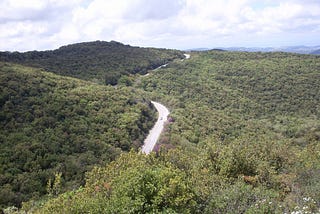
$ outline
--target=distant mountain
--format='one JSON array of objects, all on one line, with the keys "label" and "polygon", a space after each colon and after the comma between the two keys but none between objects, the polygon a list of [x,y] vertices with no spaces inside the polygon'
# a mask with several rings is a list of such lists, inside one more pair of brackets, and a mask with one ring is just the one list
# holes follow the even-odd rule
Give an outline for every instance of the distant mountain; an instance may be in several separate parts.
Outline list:
[{"label": "distant mountain", "polygon": [[211,49],[209,48],[192,48],[190,49],[185,50],[187,51],[207,51]]},{"label": "distant mountain", "polygon": [[310,54],[320,55],[320,48],[319,50],[314,51]]},{"label": "distant mountain", "polygon": [[[316,50],[320,49],[320,46],[311,46],[313,47],[307,46],[293,46],[291,47],[287,47],[279,48],[279,51],[295,53],[308,54],[310,54]],[[274,50],[277,51],[277,49]]]},{"label": "distant mountain", "polygon": [[230,51],[236,51],[255,52],[287,52],[291,53],[308,54],[313,54],[313,52],[320,49],[320,46],[287,46],[283,47],[267,47],[263,48],[259,47],[234,47],[220,48],[218,49],[222,49]]},{"label": "distant mountain", "polygon": [[61,47],[59,49],[46,51],[31,51],[22,53],[16,52],[0,52],[0,61],[12,62],[35,67],[42,68],[46,70],[57,74],[74,77],[86,80],[114,85],[117,84],[118,80],[124,75],[139,73],[144,74],[147,70],[152,69],[169,62],[176,58],[184,58],[183,52],[176,50],[134,47],[114,41],[109,42],[101,41],[96,41],[94,42],[88,42],[73,44]]},{"label": "distant mountain", "polygon": [[270,52],[274,50],[274,49],[270,47],[266,48],[252,47],[251,48],[245,47],[229,47],[225,48],[218,48],[221,49],[229,51],[233,51],[248,52]]},{"label": "distant mountain", "polygon": [[195,48],[191,49],[188,49],[184,51],[227,51],[222,48],[216,48],[212,49],[208,48]]}]

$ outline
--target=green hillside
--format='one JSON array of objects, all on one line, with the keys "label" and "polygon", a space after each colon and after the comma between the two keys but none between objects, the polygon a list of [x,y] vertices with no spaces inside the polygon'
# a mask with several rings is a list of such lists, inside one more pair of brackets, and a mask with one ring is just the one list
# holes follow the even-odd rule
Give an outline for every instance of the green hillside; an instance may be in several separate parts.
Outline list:
[{"label": "green hillside", "polygon": [[111,42],[97,41],[95,42],[86,42],[64,46],[52,51],[31,51],[23,53],[15,52],[0,52],[0,61],[4,61],[11,62],[42,68],[48,71],[62,75],[69,76],[100,83],[104,83],[113,85],[117,84],[118,80],[123,76],[136,73],[145,74],[147,70],[153,69],[177,58],[182,58],[184,57],[181,51],[163,49],[134,47],[113,41]]},{"label": "green hillside", "polygon": [[157,154],[146,156],[131,152],[123,155],[105,167],[97,167],[87,175],[85,187],[54,197],[43,204],[39,203],[34,206],[31,202],[24,205],[24,210],[32,210],[36,213],[75,213],[83,211],[93,213],[281,213],[302,212],[316,213],[320,211],[320,123],[319,119],[320,87],[320,58],[315,56],[280,53],[242,53],[207,51],[209,52],[193,52],[190,59],[169,64],[166,68],[158,70],[136,82],[136,86],[148,91],[153,99],[161,99],[164,104],[171,108],[171,122],[160,140],[163,146]]},{"label": "green hillside", "polygon": [[[142,80],[140,87],[147,91],[153,92],[154,96],[162,95],[163,101],[173,108],[172,115],[177,121],[172,126],[172,133],[193,143],[201,143],[210,140],[228,141],[245,133],[242,129],[249,127],[248,131],[255,133],[254,127],[259,128],[261,125],[271,131],[290,138],[298,134],[298,130],[305,126],[309,126],[307,121],[319,121],[320,111],[320,75],[319,71],[320,63],[320,58],[315,56],[280,53],[248,53],[218,52],[213,51],[209,52],[194,53],[191,59],[186,61],[173,63],[165,69],[156,72]],[[259,126],[253,123],[262,123]],[[305,131],[300,130],[300,135]]]},{"label": "green hillside", "polygon": [[108,163],[122,152],[139,148],[153,123],[156,116],[155,111],[151,109],[151,103],[145,99],[143,95],[136,90],[127,88],[104,86],[72,78],[60,76],[37,69],[14,64],[0,62],[0,189],[0,207],[5,207],[11,205],[19,206],[21,202],[34,198],[36,199],[47,193],[46,186],[49,179],[53,179],[55,175],[62,173],[62,179],[61,186],[56,193],[77,188],[84,183],[84,173],[96,165]]},{"label": "green hillside", "polygon": [[[42,123],[35,122],[36,110],[24,118],[9,114],[22,108],[11,108],[7,100],[18,91],[24,98],[26,93],[22,84],[2,96],[1,101],[4,110],[9,109],[0,116],[10,128],[13,120],[17,128],[10,142],[28,142],[25,147],[32,151],[32,139],[39,139],[54,143],[49,146],[64,145],[53,148],[52,156],[67,151],[68,158],[63,159],[63,163],[54,168],[42,183],[48,183],[48,178],[52,178],[43,193],[49,193],[44,197],[23,203],[22,210],[34,213],[290,213],[320,213],[320,62],[320,56],[283,53],[257,53],[206,51],[204,52],[191,52],[191,59],[173,60],[168,66],[151,72],[149,76],[131,75],[129,85],[123,78],[120,83],[133,86],[105,87],[70,78],[64,78],[39,71],[31,72],[36,78],[45,74],[60,80],[59,88],[63,91],[56,94],[41,89],[53,85],[42,81],[36,82],[37,90],[45,95],[41,102],[48,111],[41,118]],[[84,137],[95,130],[96,134],[90,134],[88,139],[97,139],[108,143],[107,152],[100,153],[107,161],[98,163],[93,169],[88,164],[85,180],[80,187],[60,194],[61,188],[72,185],[67,179],[85,158],[78,152],[73,155],[68,152],[75,148],[67,145],[82,145]],[[160,140],[161,148],[151,155],[143,155],[133,150],[118,156],[120,149],[128,151],[132,147],[137,148],[148,130],[152,125],[154,116],[147,100],[157,100],[171,109],[170,122],[166,126]],[[107,105],[100,108],[102,120],[97,120],[98,126],[93,125],[87,126],[91,113],[83,111],[96,105]],[[2,70],[24,70],[20,81],[26,81],[29,68],[3,63]],[[64,123],[70,115],[60,112],[76,112],[76,123],[81,125],[51,125],[60,123],[60,117]],[[30,128],[18,128],[21,120],[28,120],[27,126],[34,125],[38,131],[44,129],[43,135],[39,132],[30,132]],[[39,172],[37,165],[33,163],[25,167],[32,173]],[[42,155],[46,158],[46,151],[33,156],[28,154],[18,157],[33,157],[41,160]],[[91,94],[86,98],[81,98],[90,92],[101,94],[95,100]],[[24,178],[18,186],[23,191],[28,179]],[[71,162],[69,168],[65,167],[65,162],[69,163],[70,157],[81,158]],[[51,123],[52,111],[56,115],[65,115],[54,117],[59,122]],[[15,152],[5,156],[4,161],[19,153]],[[10,85],[11,80],[5,79],[1,85]],[[6,171],[5,175],[15,173],[18,169]],[[90,154],[95,151],[94,147],[84,151]],[[10,195],[6,184],[3,195]],[[103,123],[110,129],[98,129]],[[117,118],[111,121],[107,115],[113,115]],[[124,110],[119,114],[117,110],[120,105]],[[79,90],[79,88],[95,88],[91,90]],[[113,98],[103,104],[106,97]],[[69,144],[59,143],[61,138]],[[37,102],[37,96],[29,102]],[[95,105],[90,104],[91,99],[96,101]],[[7,139],[8,134],[3,134],[3,139]],[[59,108],[61,102],[66,109]],[[32,199],[31,193],[25,199]],[[12,180],[20,177],[13,175]],[[73,107],[74,101],[79,106]],[[75,129],[77,134],[71,135]]]}]

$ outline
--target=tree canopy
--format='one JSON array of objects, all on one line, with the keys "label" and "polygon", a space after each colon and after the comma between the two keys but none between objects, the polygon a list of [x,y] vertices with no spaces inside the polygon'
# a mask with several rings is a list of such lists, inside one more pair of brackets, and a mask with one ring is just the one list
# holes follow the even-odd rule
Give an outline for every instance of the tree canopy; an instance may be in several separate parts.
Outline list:
[{"label": "tree canopy", "polygon": [[112,87],[99,85],[72,78],[63,77],[36,69],[8,63],[0,63],[0,83],[1,87],[0,108],[0,197],[0,205],[18,205],[23,201],[41,196],[46,193],[46,186],[48,179],[53,177],[55,173],[63,173],[63,190],[78,188],[84,181],[84,173],[89,170],[95,165],[107,163],[112,160],[123,151],[128,151],[133,148],[138,150],[152,125],[156,116],[151,104],[138,90],[123,88],[116,89]]},{"label": "tree canopy", "polygon": [[184,57],[181,51],[164,49],[150,48],[144,48],[134,47],[113,41],[109,42],[99,41],[87,42],[63,46],[56,50],[42,51],[31,51],[22,53],[16,52],[0,52],[0,61],[12,62],[26,65],[45,69],[47,71],[53,72],[60,75],[69,76],[104,84],[116,85],[119,79],[123,76],[139,73],[144,75],[149,70],[169,62],[177,58],[182,58]]}]

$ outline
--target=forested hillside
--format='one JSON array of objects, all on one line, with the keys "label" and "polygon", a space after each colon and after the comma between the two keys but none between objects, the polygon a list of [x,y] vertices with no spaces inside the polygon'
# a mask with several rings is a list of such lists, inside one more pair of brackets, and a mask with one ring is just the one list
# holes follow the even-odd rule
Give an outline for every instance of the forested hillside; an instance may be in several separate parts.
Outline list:
[{"label": "forested hillside", "polygon": [[204,53],[194,53],[192,58],[183,62],[172,63],[165,69],[160,70],[152,75],[143,79],[140,85],[144,90],[153,92],[154,96],[162,95],[163,101],[173,108],[172,114],[177,120],[171,128],[176,129],[172,133],[179,134],[179,138],[186,138],[190,142],[196,143],[214,139],[221,141],[227,141],[246,133],[241,130],[251,126],[249,131],[256,133],[252,128],[262,127],[253,123],[258,122],[269,130],[290,138],[296,135],[305,135],[305,131],[316,131],[312,128],[307,129],[298,134],[299,129],[317,122],[320,114],[320,77],[320,58],[315,56],[280,53],[245,53],[217,52],[213,51]]},{"label": "forested hillside", "polygon": [[240,53],[209,51],[200,53],[193,52],[190,59],[169,64],[166,68],[158,70],[136,82],[136,86],[148,91],[152,99],[160,100],[171,109],[171,123],[167,125],[166,130],[160,141],[163,146],[157,154],[146,156],[132,152],[123,155],[115,161],[105,167],[97,167],[87,175],[86,184],[83,188],[63,194],[44,203],[34,206],[31,202],[24,205],[24,210],[31,210],[37,213],[76,213],[85,210],[91,213],[265,213],[316,213],[320,211],[320,127],[319,114],[320,58],[315,56],[280,53]]},{"label": "forested hillside", "polygon": [[[1,152],[1,160],[10,160],[13,164],[8,168],[9,162],[1,162],[1,180],[4,201],[18,191],[20,195],[30,190],[23,200],[33,198],[46,192],[46,196],[23,204],[22,211],[37,213],[223,213],[320,213],[320,56],[283,53],[255,53],[216,51],[200,52],[191,52],[191,59],[175,60],[165,67],[151,72],[149,76],[133,75],[119,82],[133,87],[105,87],[72,78],[65,78],[38,70],[11,64],[1,63],[1,70],[5,79],[1,78],[1,87],[6,88],[1,98],[2,113],[0,117],[2,126],[0,138],[5,151]],[[160,101],[170,109],[170,122],[166,126],[159,142],[163,146],[149,156],[133,151],[119,155],[120,148],[125,151],[140,146],[143,138],[154,121],[155,114],[151,112],[148,100]],[[78,172],[87,170],[86,177],[80,188],[69,179],[73,174],[76,181],[80,181]],[[42,184],[48,184],[46,188],[32,181],[27,175],[39,175]],[[70,187],[74,189],[60,194],[64,187]],[[41,193],[30,191],[41,186]]]},{"label": "forested hillside", "polygon": [[[151,111],[151,103],[137,90],[119,87],[116,89],[110,86],[104,86],[68,77],[64,77],[37,69],[14,64],[0,62],[0,86],[1,90],[0,101],[0,208],[13,205],[19,206],[22,201],[36,199],[49,192],[53,188],[54,195],[65,191],[74,189],[84,184],[84,173],[92,169],[94,165],[102,165],[111,161],[123,151],[140,148],[145,137],[153,123],[156,116],[155,111]],[[59,183],[47,185],[49,180],[62,175]]]},{"label": "forested hillside", "polygon": [[[168,132],[162,139],[162,143],[169,144],[174,146],[195,144],[197,148],[201,148],[200,153],[206,153],[214,165],[213,178],[216,174],[223,175],[221,179],[228,179],[227,184],[231,185],[224,191],[240,191],[233,180],[245,176],[250,176],[252,186],[264,188],[274,191],[279,196],[276,200],[277,206],[282,206],[281,212],[298,207],[302,208],[306,202],[306,198],[317,202],[310,207],[320,208],[320,120],[320,57],[316,56],[281,53],[242,53],[209,51],[200,53],[193,53],[191,59],[184,62],[177,62],[143,80],[140,86],[155,96],[162,94],[163,102],[168,104],[173,110],[171,115],[175,122],[168,127]],[[236,203],[234,198],[224,202],[226,206]],[[213,210],[218,211],[220,205],[216,204]],[[227,212],[226,208],[219,211],[223,213]],[[217,195],[217,190],[209,194]],[[257,201],[251,200],[252,205]]]},{"label": "forested hillside", "polygon": [[[113,41],[109,42],[99,41],[94,42],[88,42],[68,45],[52,51],[31,51],[23,53],[15,52],[0,52],[0,61],[4,61],[11,62],[42,68],[46,70],[57,74],[74,77],[86,80],[114,85],[118,83],[118,81],[122,76],[126,81],[126,76],[130,74],[134,74],[138,73],[143,74],[149,69],[153,69],[159,66],[169,62],[177,58],[183,58],[183,55],[181,51],[163,49],[134,47]],[[128,80],[126,84],[130,84]]]}]

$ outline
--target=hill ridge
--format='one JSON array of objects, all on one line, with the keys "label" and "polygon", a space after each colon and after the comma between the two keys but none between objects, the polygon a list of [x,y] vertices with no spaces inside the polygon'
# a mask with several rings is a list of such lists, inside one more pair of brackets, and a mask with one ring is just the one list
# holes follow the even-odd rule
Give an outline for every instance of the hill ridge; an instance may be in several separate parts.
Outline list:
[{"label": "hill ridge", "polygon": [[51,72],[66,76],[70,76],[103,84],[107,84],[116,85],[122,76],[127,76],[138,73],[145,74],[147,71],[178,58],[183,58],[183,52],[176,50],[149,48],[143,48],[127,45],[114,41],[109,42],[103,41],[93,41],[66,45],[54,50],[43,51],[13,52],[0,52],[0,61],[12,62],[44,69]]}]

